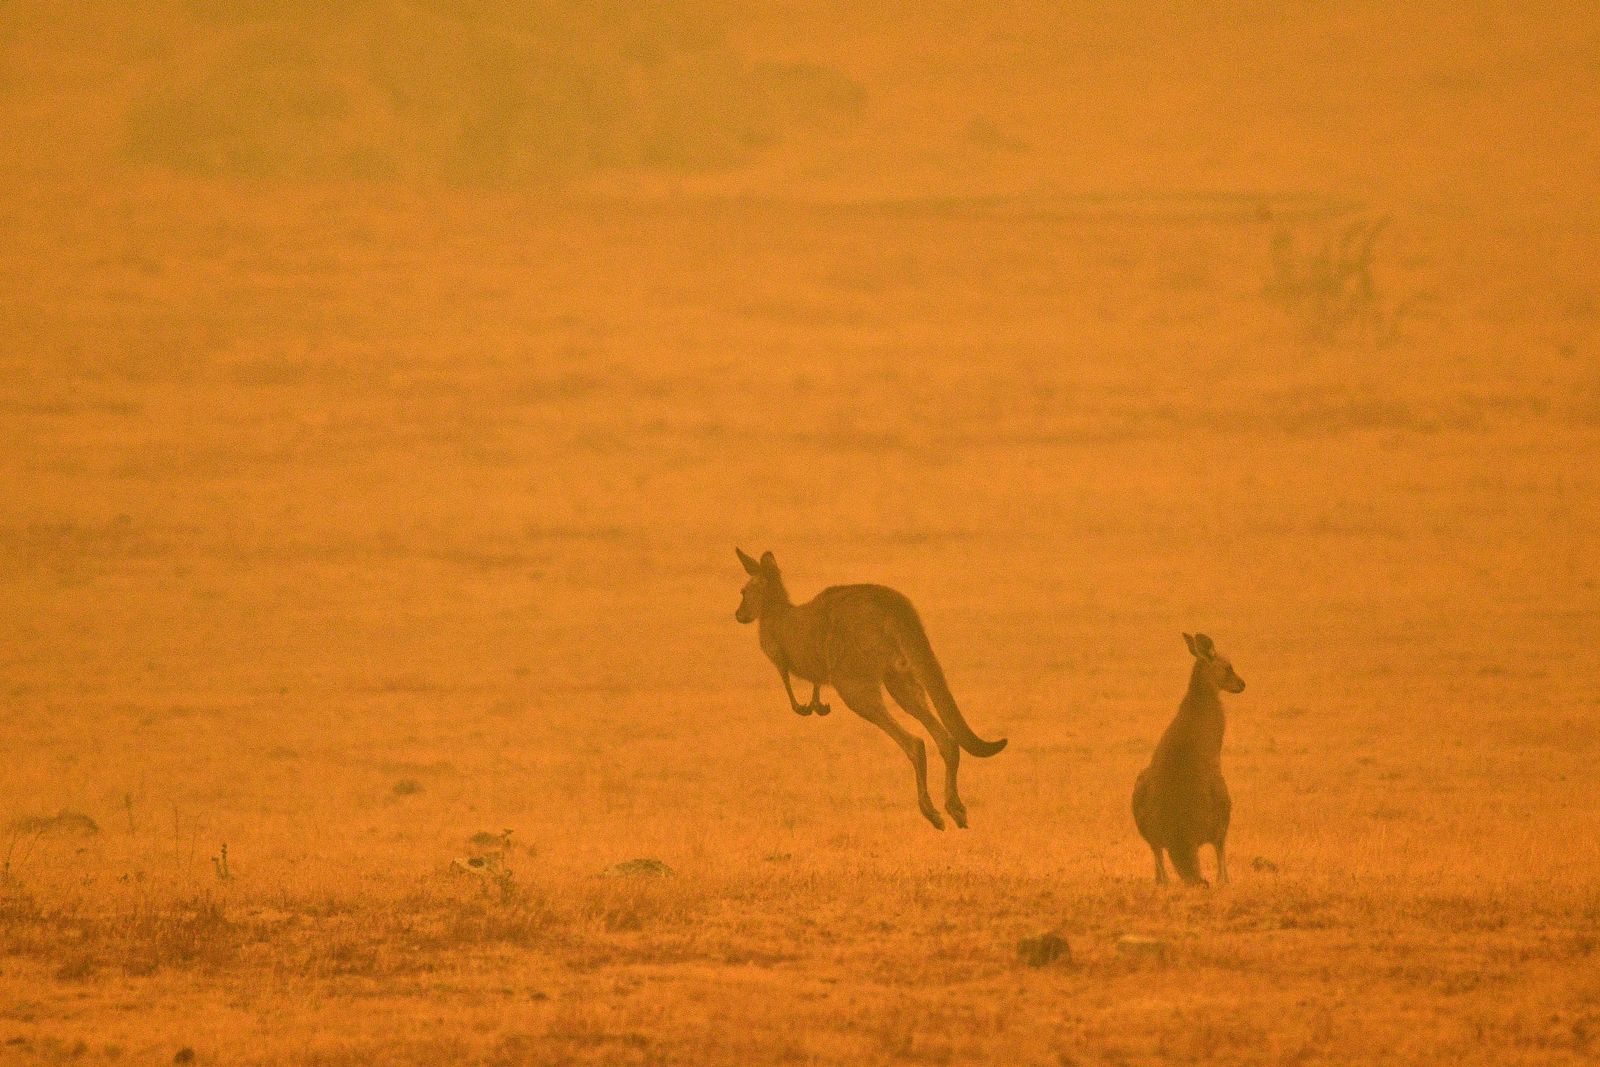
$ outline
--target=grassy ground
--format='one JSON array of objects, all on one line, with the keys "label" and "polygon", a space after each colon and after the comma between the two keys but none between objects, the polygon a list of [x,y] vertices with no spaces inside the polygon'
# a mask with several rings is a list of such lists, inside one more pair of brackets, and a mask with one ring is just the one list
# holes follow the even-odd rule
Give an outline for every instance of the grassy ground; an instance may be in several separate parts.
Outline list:
[{"label": "grassy ground", "polygon": [[[1599,743],[1584,618],[1593,618],[1593,490],[1594,396],[1575,361],[1529,349],[1518,375],[1456,357],[1564,326],[1539,304],[1451,283],[1489,257],[1557,251],[1487,230],[1410,235],[1419,269],[1388,284],[1442,290],[1475,327],[1428,319],[1387,349],[1310,347],[1260,289],[1273,227],[1254,218],[1130,220],[1078,210],[693,208],[517,215],[515,201],[366,207],[154,185],[90,210],[132,215],[113,241],[72,205],[84,242],[37,250],[39,306],[9,305],[29,349],[7,376],[8,819],[0,976],[9,1054],[150,1057],[192,1046],[203,1062],[1121,1061],[1584,1060],[1595,1049],[1596,821],[1587,771]],[[915,812],[908,769],[888,741],[850,715],[797,719],[733,611],[741,579],[733,542],[777,551],[800,597],[831,581],[882,579],[917,599],[971,721],[1012,747],[963,769],[973,830],[935,834]],[[1132,779],[1183,690],[1185,628],[1211,631],[1251,685],[1229,704],[1236,885],[1212,892],[1156,891],[1124,805]],[[1052,929],[1067,937],[1074,960],[1035,970],[1017,961],[1017,940]],[[612,862],[661,858],[675,878],[601,879]],[[1118,954],[1126,933],[1162,938],[1164,960]],[[38,200],[11,209],[36,221],[68,207]],[[451,862],[493,854],[488,875]]]}]

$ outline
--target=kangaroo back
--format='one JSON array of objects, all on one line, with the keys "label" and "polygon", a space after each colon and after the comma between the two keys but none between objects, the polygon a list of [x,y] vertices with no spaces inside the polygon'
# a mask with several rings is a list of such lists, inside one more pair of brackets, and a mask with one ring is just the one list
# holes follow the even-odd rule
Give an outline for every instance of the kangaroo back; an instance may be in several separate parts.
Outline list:
[{"label": "kangaroo back", "polygon": [[977,757],[994,756],[1006,747],[1008,740],[987,741],[977,736],[965,720],[952,694],[920,620],[910,603],[902,598],[889,613],[890,631],[916,679],[928,694],[943,724],[962,749]]}]

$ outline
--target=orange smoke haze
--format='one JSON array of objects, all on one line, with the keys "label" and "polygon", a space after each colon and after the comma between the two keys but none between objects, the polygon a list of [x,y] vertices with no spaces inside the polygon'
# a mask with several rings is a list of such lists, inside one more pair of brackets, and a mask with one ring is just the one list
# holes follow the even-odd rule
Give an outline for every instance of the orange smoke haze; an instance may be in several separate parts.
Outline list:
[{"label": "orange smoke haze", "polygon": [[[1600,17],[1590,4],[888,4],[178,0],[80,5],[0,1],[0,361],[0,1061],[249,1063],[1587,1063],[1600,1053],[1597,599],[1600,595],[1600,288]],[[904,753],[824,685],[833,715],[796,715],[740,606],[738,547],[774,553],[796,602],[835,584],[881,582],[911,598],[970,728],[1009,747],[960,764],[970,829],[928,825]],[[1250,687],[1225,694],[1231,885],[1156,887],[1128,798],[1190,680],[1184,633],[1212,635]],[[943,811],[944,764],[928,740],[929,788]]]}]

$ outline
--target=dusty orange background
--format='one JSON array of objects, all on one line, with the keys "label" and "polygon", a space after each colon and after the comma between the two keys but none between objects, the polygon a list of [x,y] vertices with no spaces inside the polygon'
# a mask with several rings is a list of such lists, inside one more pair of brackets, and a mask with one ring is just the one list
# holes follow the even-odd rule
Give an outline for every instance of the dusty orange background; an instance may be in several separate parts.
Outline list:
[{"label": "dusty orange background", "polygon": [[[1597,614],[1600,21],[1589,4],[1000,5],[710,4],[640,16],[623,7],[362,2],[335,19],[309,4],[0,5],[0,486],[0,860],[0,1060],[241,1063],[1588,1062],[1600,1049]],[[1011,748],[963,768],[973,829],[937,835],[919,819],[902,757],[851,713],[797,719],[735,609],[738,545],[775,550],[798,597],[840,581],[884,581],[916,601],[970,721]],[[1251,685],[1229,704],[1235,886],[1208,893],[1155,890],[1126,808],[1128,789],[1181,694],[1191,629],[1212,633]],[[1331,323],[1273,293],[1275,239],[1304,266],[1355,222],[1384,218],[1363,317]],[[1059,928],[1075,963],[1022,967],[1016,939]],[[673,879],[598,879],[600,869],[639,856],[669,863]],[[1127,932],[1166,940],[1165,961],[1118,955]],[[500,875],[453,871],[451,861],[489,853]]]}]

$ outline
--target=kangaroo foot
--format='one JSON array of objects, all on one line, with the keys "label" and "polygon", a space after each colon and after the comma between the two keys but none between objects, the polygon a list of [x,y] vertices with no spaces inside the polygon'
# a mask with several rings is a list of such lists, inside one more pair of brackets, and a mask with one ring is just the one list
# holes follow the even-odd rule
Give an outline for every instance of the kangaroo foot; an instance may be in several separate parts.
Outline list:
[{"label": "kangaroo foot", "polygon": [[922,813],[932,825],[936,829],[941,831],[945,829],[944,821],[936,809],[934,809],[930,801],[921,806]]},{"label": "kangaroo foot", "polygon": [[815,712],[820,717],[829,715],[832,709],[830,705],[819,701],[812,704],[810,710]]},{"label": "kangaroo foot", "polygon": [[809,705],[804,706],[796,704],[792,706],[792,710],[798,715],[803,717],[812,715],[815,709]]},{"label": "kangaroo foot", "polygon": [[952,818],[958,828],[966,829],[968,825],[966,808],[960,800],[953,798],[947,801],[946,810]]}]

